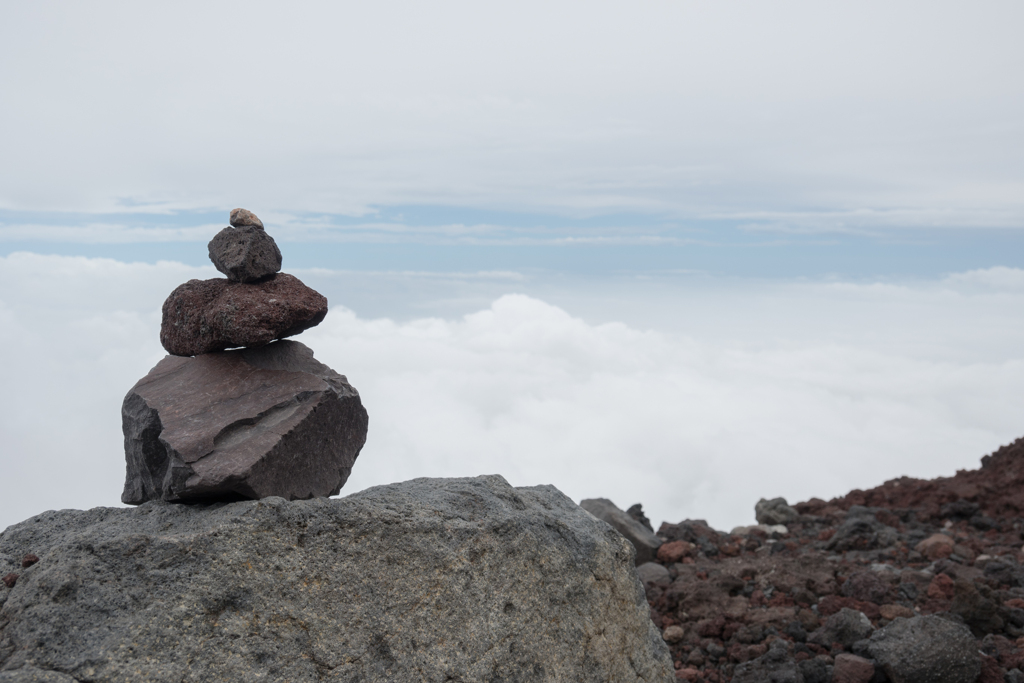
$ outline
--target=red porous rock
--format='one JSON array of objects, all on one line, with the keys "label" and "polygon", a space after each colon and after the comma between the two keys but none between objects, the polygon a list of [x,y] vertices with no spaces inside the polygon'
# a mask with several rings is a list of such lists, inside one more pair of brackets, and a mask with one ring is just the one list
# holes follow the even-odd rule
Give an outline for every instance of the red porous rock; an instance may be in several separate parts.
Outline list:
[{"label": "red porous rock", "polygon": [[950,536],[940,533],[936,533],[918,543],[915,549],[930,560],[936,560],[948,557],[952,553],[955,542]]},{"label": "red porous rock", "polygon": [[835,656],[833,679],[833,683],[870,683],[875,674],[874,664],[868,659],[849,653],[843,653]]},{"label": "red porous rock", "polygon": [[261,347],[275,340],[293,336],[320,323],[326,315],[328,308],[327,299],[291,275],[279,273],[259,283],[239,283],[225,279],[191,280],[177,287],[164,303],[160,337],[162,345],[171,355],[192,356],[237,347]]},{"label": "red porous rock", "polygon": [[658,561],[668,563],[678,562],[685,556],[693,552],[695,547],[694,545],[685,541],[679,540],[666,543],[658,547],[657,556]]}]

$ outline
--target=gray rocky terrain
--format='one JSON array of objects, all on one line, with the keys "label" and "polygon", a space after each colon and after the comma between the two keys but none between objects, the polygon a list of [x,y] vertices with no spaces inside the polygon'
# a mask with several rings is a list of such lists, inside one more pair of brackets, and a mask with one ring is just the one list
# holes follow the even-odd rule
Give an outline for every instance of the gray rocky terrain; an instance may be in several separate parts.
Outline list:
[{"label": "gray rocky terrain", "polygon": [[190,506],[153,500],[136,508],[51,511],[8,528],[0,537],[0,573],[15,577],[10,586],[0,585],[0,681],[105,681],[332,681],[348,683],[386,681],[559,681],[656,682],[675,680],[667,646],[651,621],[644,591],[635,573],[633,548],[621,535],[550,486],[514,488],[497,475],[466,479],[422,479],[369,489],[341,499],[285,500],[281,498]]}]

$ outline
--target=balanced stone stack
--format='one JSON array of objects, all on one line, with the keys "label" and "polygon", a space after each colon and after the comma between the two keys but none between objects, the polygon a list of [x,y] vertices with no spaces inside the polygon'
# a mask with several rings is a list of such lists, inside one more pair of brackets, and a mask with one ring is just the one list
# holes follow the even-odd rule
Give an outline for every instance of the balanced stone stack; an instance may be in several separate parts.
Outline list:
[{"label": "balanced stone stack", "polygon": [[187,502],[231,500],[277,496],[292,500],[336,495],[344,485],[366,438],[368,419],[357,391],[339,374],[314,359],[312,350],[298,342],[284,340],[320,323],[328,311],[327,299],[281,269],[282,254],[256,214],[237,208],[230,213],[230,224],[209,242],[209,258],[228,279],[190,280],[174,290],[164,304],[160,340],[170,355],[158,363],[126,396],[122,409],[127,471],[122,501],[134,505],[156,499]]}]

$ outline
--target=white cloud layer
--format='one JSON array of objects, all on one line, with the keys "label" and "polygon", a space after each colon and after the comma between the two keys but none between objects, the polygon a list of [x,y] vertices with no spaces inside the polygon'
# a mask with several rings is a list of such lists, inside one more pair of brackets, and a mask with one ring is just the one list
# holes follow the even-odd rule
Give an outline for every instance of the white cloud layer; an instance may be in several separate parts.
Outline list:
[{"label": "white cloud layer", "polygon": [[293,214],[299,211],[361,213],[371,206],[419,203],[585,214],[613,211],[655,212],[677,216],[752,216],[767,229],[831,231],[880,226],[1024,226],[1024,81],[1018,74],[1024,59],[1024,4],[1011,0],[969,4],[939,0],[867,0],[856,3],[743,0],[729,3],[683,1],[634,4],[582,2],[289,3],[18,3],[6,8],[0,27],[0,159],[0,208],[99,211],[251,206]]},{"label": "white cloud layer", "polygon": [[[930,477],[977,465],[978,457],[1024,433],[1017,399],[1024,376],[1023,272],[1000,267],[921,283],[766,283],[710,281],[622,285],[617,299],[599,290],[512,279],[506,274],[452,277],[453,290],[427,292],[446,317],[357,315],[338,303],[346,300],[342,275],[322,272],[298,273],[335,302],[325,323],[297,338],[359,388],[370,415],[370,437],[345,491],[420,476],[459,476],[500,472],[516,485],[553,483],[575,499],[604,495],[623,507],[642,501],[654,522],[699,516],[722,528],[752,521],[754,503],[762,496],[828,497],[904,474]],[[165,262],[152,265],[21,253],[0,259],[0,352],[6,360],[0,411],[3,475],[0,479],[0,528],[48,508],[117,504],[124,478],[119,409],[124,394],[163,354],[158,342],[159,304],[173,287],[191,277],[213,277],[213,270]],[[405,294],[433,277],[361,274],[361,278]],[[495,291],[513,291],[482,307],[474,297],[485,279]],[[454,291],[463,291],[465,315],[450,315]],[[651,328],[646,318],[672,322]]]}]

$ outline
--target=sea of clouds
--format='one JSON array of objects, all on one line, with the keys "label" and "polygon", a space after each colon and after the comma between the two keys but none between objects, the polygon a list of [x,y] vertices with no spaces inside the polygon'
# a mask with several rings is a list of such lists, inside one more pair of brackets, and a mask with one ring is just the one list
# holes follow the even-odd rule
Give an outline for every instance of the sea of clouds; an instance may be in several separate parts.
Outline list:
[{"label": "sea of clouds", "polygon": [[[1024,380],[1024,270],[994,267],[923,282],[765,281],[683,277],[640,277],[586,282],[515,273],[449,274],[293,271],[333,302],[325,322],[297,338],[358,387],[370,416],[369,438],[344,493],[408,478],[502,474],[514,485],[554,484],[572,498],[609,497],[622,508],[641,501],[654,523],[701,517],[720,529],[750,522],[759,497],[826,498],[902,475],[931,477],[977,466],[979,457],[1024,434],[1018,395]],[[215,276],[213,268],[21,253],[0,257],[0,353],[5,358],[0,410],[4,472],[0,479],[0,528],[48,509],[118,505],[124,472],[119,410],[124,394],[165,354],[159,344],[160,304],[173,288],[189,278]]]}]

